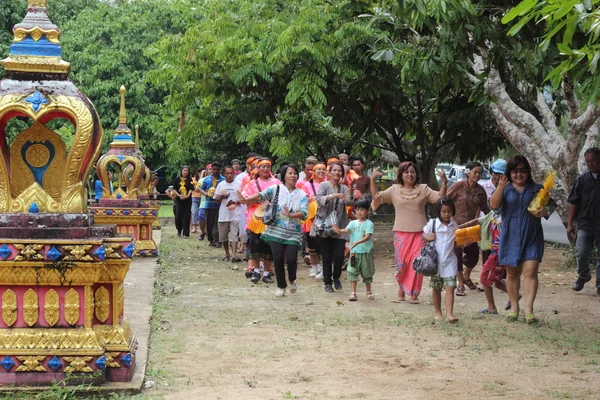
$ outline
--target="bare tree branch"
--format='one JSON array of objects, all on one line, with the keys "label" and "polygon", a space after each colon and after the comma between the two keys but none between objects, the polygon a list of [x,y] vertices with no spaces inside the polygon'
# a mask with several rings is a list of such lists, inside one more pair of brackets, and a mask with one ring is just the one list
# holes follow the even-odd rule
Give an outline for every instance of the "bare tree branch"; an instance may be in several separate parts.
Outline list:
[{"label": "bare tree branch", "polygon": [[556,119],[554,115],[550,109],[542,93],[538,91],[537,97],[535,105],[540,114],[542,119],[541,123],[546,129],[547,133],[551,136],[553,140],[559,141],[559,142],[563,140],[561,135],[556,124]]},{"label": "bare tree branch", "polygon": [[577,118],[577,114],[579,110],[580,105],[572,86],[567,76],[565,75],[562,82],[562,87],[569,110],[569,118],[572,120]]}]

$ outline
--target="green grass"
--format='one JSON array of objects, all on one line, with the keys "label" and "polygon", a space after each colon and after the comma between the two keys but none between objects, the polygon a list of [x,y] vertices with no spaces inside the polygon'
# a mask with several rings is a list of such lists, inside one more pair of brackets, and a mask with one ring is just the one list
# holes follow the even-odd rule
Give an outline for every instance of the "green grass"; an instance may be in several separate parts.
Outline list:
[{"label": "green grass", "polygon": [[159,218],[162,217],[174,217],[173,210],[173,202],[169,200],[167,201],[164,200],[159,210]]}]

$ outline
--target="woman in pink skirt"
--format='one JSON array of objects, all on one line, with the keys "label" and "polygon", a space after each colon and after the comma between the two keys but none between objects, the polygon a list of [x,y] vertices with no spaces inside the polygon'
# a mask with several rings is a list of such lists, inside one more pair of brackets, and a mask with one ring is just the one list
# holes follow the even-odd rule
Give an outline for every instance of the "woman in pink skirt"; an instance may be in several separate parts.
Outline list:
[{"label": "woman in pink skirt", "polygon": [[423,245],[422,233],[427,221],[425,210],[426,203],[436,203],[441,196],[445,196],[447,188],[447,180],[444,171],[438,171],[442,184],[439,192],[433,190],[424,184],[419,184],[419,177],[416,166],[413,162],[408,161],[400,164],[397,177],[398,182],[382,192],[377,191],[375,179],[383,174],[377,167],[371,174],[370,190],[373,198],[372,207],[375,211],[382,203],[392,203],[395,209],[394,240],[396,270],[396,280],[399,287],[396,301],[404,301],[406,293],[411,297],[410,304],[419,304],[418,296],[421,290],[423,276],[416,273],[413,268],[413,261],[418,256]]}]

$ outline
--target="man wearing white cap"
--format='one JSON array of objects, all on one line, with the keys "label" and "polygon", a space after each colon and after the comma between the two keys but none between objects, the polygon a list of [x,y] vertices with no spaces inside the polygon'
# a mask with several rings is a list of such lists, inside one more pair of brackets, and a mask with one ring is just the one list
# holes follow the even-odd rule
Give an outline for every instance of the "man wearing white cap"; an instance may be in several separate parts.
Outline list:
[{"label": "man wearing white cap", "polygon": [[485,189],[488,199],[489,199],[497,187],[500,176],[504,174],[506,169],[507,162],[503,159],[497,159],[490,167],[490,171],[492,176],[491,180],[486,182],[480,185]]}]

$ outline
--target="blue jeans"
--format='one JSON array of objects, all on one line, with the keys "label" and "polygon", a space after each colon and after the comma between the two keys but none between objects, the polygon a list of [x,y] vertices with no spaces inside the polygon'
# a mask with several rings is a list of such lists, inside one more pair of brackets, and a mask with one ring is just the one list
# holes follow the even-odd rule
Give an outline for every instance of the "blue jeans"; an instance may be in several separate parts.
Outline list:
[{"label": "blue jeans", "polygon": [[192,198],[192,205],[191,212],[192,220],[192,224],[195,225],[199,224],[199,219],[198,214],[200,202],[201,198]]},{"label": "blue jeans", "polygon": [[[600,236],[596,236],[579,230],[577,236],[575,247],[575,254],[578,270],[579,278],[586,282],[591,281],[590,260],[590,256],[594,243],[600,252]],[[596,266],[596,287],[600,289],[600,257]]]}]

